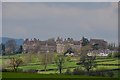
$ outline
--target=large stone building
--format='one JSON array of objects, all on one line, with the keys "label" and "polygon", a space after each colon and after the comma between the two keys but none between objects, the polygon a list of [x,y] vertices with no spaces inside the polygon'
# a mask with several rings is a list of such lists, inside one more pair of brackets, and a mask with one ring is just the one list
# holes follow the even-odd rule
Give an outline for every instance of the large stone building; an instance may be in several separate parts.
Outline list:
[{"label": "large stone building", "polygon": [[81,46],[81,45],[80,41],[75,41],[71,38],[70,38],[63,40],[63,39],[58,37],[56,41],[54,39],[50,39],[45,41],[40,41],[38,38],[38,40],[34,38],[33,40],[26,39],[23,44],[23,48],[25,53],[29,52],[36,53],[53,52],[62,53],[64,53],[66,50],[67,52],[67,49],[71,48],[76,51],[80,50]]},{"label": "large stone building", "polygon": [[59,37],[56,41],[57,49],[57,53],[63,53],[70,48],[71,48],[75,51],[78,52],[81,48],[81,41],[79,40],[80,41],[76,41],[71,38],[65,39],[64,41],[61,37],[61,40]]},{"label": "large stone building", "polygon": [[[36,53],[42,53],[49,52],[54,53],[55,52],[60,53],[64,53],[65,52],[70,48],[76,52],[78,53],[80,50],[82,46],[82,40],[76,41],[71,38],[68,38],[63,40],[63,39],[58,37],[57,40],[53,39],[49,39],[45,41],[40,41],[39,39],[35,39],[35,38],[32,40],[26,39],[23,44],[23,48],[25,53],[29,52]],[[91,39],[90,42],[92,44],[96,43],[100,45],[98,46],[101,48],[106,48],[107,44],[107,42],[103,40],[97,39]]]},{"label": "large stone building", "polygon": [[52,52],[56,52],[56,42],[54,40],[40,41],[38,38],[38,40],[34,38],[33,40],[26,39],[23,44],[23,49],[25,53],[31,52],[34,53],[40,53],[49,52],[47,51]]}]

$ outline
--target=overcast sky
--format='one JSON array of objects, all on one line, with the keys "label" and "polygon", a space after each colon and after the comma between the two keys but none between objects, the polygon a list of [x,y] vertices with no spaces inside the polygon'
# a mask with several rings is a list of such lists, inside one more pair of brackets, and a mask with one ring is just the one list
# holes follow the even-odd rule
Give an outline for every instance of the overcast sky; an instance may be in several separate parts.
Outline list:
[{"label": "overcast sky", "polygon": [[91,38],[95,38],[104,39],[110,42],[116,42],[117,44],[118,36],[118,12],[117,3],[112,3],[108,2],[104,3],[100,2],[99,3],[93,2],[89,3],[77,2],[79,3],[74,2],[72,3],[68,2],[60,3],[51,2],[47,3],[39,2],[35,3],[31,2],[20,2],[15,3],[13,2],[3,2],[2,5],[2,15],[3,13],[2,19],[3,23],[2,24],[2,36],[14,38],[24,38],[22,39],[29,38],[38,38],[42,40],[45,40],[49,38],[57,38],[58,36],[61,37],[66,38],[71,37],[75,39],[75,40],[79,40],[84,36],[90,39]]}]

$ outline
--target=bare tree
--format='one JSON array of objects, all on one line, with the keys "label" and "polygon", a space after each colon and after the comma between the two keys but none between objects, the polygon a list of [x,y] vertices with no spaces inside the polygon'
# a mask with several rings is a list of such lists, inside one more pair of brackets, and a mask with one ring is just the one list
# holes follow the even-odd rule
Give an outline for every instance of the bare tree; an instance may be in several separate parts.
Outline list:
[{"label": "bare tree", "polygon": [[80,61],[80,65],[82,65],[89,73],[89,70],[95,67],[96,67],[95,56],[89,56],[87,55],[88,51],[92,50],[91,49],[91,46],[89,45],[85,45],[87,46],[83,46],[81,50]]},{"label": "bare tree", "polygon": [[31,62],[32,62],[32,60],[33,54],[31,53],[25,53],[27,54],[23,54],[22,58],[25,65]]},{"label": "bare tree", "polygon": [[18,68],[23,62],[24,61],[20,58],[14,58],[14,57],[10,59],[10,64],[13,69],[13,71],[15,71],[16,72]]},{"label": "bare tree", "polygon": [[53,63],[53,57],[54,59],[53,53],[39,53],[38,58],[41,64],[44,65],[44,69],[46,72],[47,68],[47,65]]},{"label": "bare tree", "polygon": [[85,60],[82,64],[83,67],[89,72],[90,69],[95,68],[96,68],[97,64],[96,66],[95,58],[92,56],[88,56],[84,58],[86,59]]},{"label": "bare tree", "polygon": [[64,61],[64,56],[57,56],[55,61],[58,68],[60,74],[62,74],[63,67],[64,63],[65,59]]},{"label": "bare tree", "polygon": [[14,39],[10,39],[12,40],[8,40],[5,44],[6,48],[6,52],[12,53],[15,52],[16,47],[16,43]]},{"label": "bare tree", "polygon": [[89,52],[91,48],[90,45],[85,45],[87,46],[82,46],[80,56],[80,64],[82,62],[83,63],[85,61],[85,57],[87,57],[88,50]]}]

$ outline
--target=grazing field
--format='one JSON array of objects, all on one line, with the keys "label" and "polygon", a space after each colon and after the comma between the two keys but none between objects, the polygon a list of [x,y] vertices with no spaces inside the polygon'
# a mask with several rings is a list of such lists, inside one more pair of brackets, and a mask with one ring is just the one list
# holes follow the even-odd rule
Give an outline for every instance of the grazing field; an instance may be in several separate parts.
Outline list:
[{"label": "grazing field", "polygon": [[116,59],[112,60],[114,61],[111,61],[99,62],[99,64],[119,64],[120,60]]},{"label": "grazing field", "polygon": [[[97,77],[86,76],[82,76],[74,75],[76,76],[64,75],[60,76],[58,75],[59,73],[57,69],[58,69],[55,63],[55,62],[51,64],[48,64],[47,67],[47,71],[44,71],[44,67],[46,67],[40,63],[36,58],[37,57],[33,58],[32,56],[32,60],[35,60],[33,61],[32,61],[26,64],[19,66],[19,69],[26,70],[38,70],[38,72],[36,73],[19,73],[7,72],[3,72],[3,78],[14,78],[12,77],[16,78],[18,77],[25,78],[29,78],[27,77],[32,78],[32,77],[35,78],[44,78],[44,76],[45,75],[47,75],[48,79],[50,77],[55,78],[53,77],[60,78],[58,77],[63,78],[85,78],[83,77],[87,78],[88,77],[95,78]],[[120,59],[114,58],[108,58],[104,57],[106,58],[98,58],[94,61],[98,64],[96,68],[92,69],[93,70],[109,70],[116,69],[120,69],[120,66],[112,65],[115,64],[119,64],[118,61],[119,63]],[[71,69],[69,70],[72,71],[77,67],[81,67],[81,65],[77,65],[77,64],[79,61],[79,57],[71,57],[69,61],[66,58],[66,62],[65,60],[63,67],[63,71],[61,72],[65,73],[67,69]],[[21,57],[22,59],[23,55],[24,54],[17,54],[19,55],[4,56],[1,58],[0,59],[0,64],[1,64],[8,61],[10,57]],[[114,73],[114,77],[118,77],[118,71],[113,71]],[[11,69],[10,67],[6,69]],[[109,65],[104,65],[104,64],[108,64]],[[84,68],[81,69],[85,70]],[[43,75],[41,74],[45,74]],[[51,74],[53,75],[50,75]]]}]

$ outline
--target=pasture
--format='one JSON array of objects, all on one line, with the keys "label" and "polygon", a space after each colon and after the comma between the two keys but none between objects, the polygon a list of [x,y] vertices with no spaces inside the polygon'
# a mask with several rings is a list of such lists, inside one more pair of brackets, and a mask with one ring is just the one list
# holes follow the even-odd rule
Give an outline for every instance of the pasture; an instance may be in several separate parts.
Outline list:
[{"label": "pasture", "polygon": [[[29,76],[36,78],[41,78],[45,76],[39,76],[43,74],[46,75],[48,75],[48,77],[52,77],[49,75],[52,74],[59,78],[60,76],[58,75],[59,73],[57,69],[58,69],[55,63],[53,62],[54,63],[50,63],[47,65],[47,69],[48,70],[44,71],[44,65],[41,64],[36,57],[35,55],[34,57],[32,57],[31,61],[32,59],[32,61],[26,64],[19,66],[19,69],[22,69],[23,71],[28,70],[38,70],[38,72],[36,73],[21,73],[7,72],[3,72],[2,76],[6,78],[9,77],[7,78],[11,77],[15,77],[13,78],[19,77],[23,75],[27,75],[24,77],[31,77]],[[109,70],[116,69],[120,69],[119,63],[118,63],[120,60],[120,59],[114,58],[110,58],[105,57],[101,58],[96,58],[95,62],[98,64],[96,68],[93,68],[93,70]],[[81,67],[81,65],[78,65],[75,63],[79,62],[79,57],[70,57],[69,61],[67,58],[64,63],[63,70],[62,72],[65,73],[67,69],[70,69],[71,73],[76,67]],[[9,60],[10,57],[19,57],[23,58],[25,56],[22,54],[16,54],[18,55],[5,56],[1,57],[0,60],[0,64],[1,66],[3,62],[4,65],[5,62]],[[61,78],[64,77],[62,78],[67,77],[71,78],[74,77],[72,78],[76,77],[74,78],[80,77],[78,78],[83,77],[89,77],[91,76],[87,76],[81,75],[82,76],[74,75],[76,76],[64,75],[66,76],[61,76]],[[114,77],[118,77],[118,73],[120,72],[117,71],[113,71],[114,73]],[[7,69],[12,69],[9,67],[7,67]],[[85,69],[83,68],[82,68],[83,70]],[[98,75],[97,77],[99,77]],[[15,76],[12,76],[13,75]]]}]

